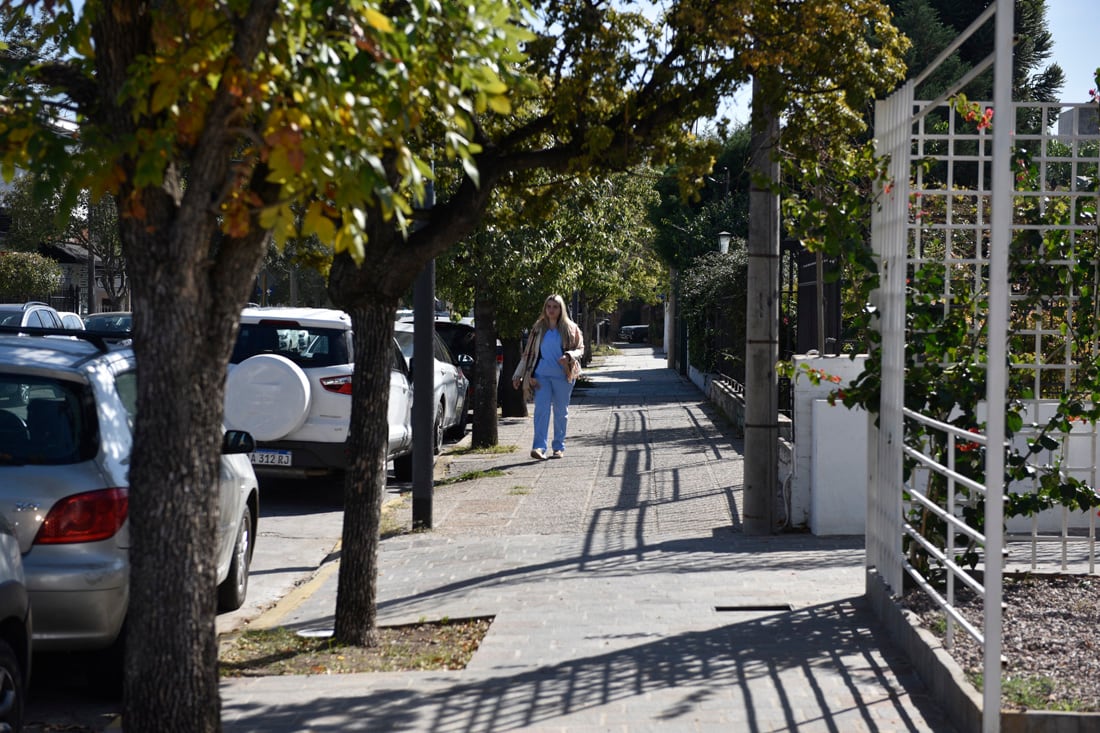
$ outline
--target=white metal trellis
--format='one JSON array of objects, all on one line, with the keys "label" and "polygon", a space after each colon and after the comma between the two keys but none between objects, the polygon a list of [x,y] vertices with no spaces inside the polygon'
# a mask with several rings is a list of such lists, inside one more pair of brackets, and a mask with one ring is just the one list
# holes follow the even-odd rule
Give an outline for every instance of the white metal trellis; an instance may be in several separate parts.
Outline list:
[{"label": "white metal trellis", "polygon": [[[929,112],[940,109],[949,123],[938,144],[943,148],[942,217],[932,230],[940,243],[940,257],[952,259],[956,241],[970,244],[966,259],[974,274],[975,287],[988,287],[986,354],[986,405],[1005,405],[1008,313],[1008,253],[1012,223],[1011,124],[994,124],[991,144],[983,130],[975,132],[955,127],[953,111],[942,99],[916,106],[913,91],[924,77],[920,75],[876,108],[876,132],[880,155],[889,155],[891,186],[872,222],[872,242],[879,259],[881,286],[875,302],[881,313],[882,388],[878,437],[873,456],[868,500],[867,561],[895,593],[901,593],[906,572],[924,589],[933,590],[929,580],[907,564],[901,550],[903,534],[918,543],[922,536],[905,522],[903,496],[914,502],[925,499],[911,479],[935,473],[945,476],[951,498],[960,477],[952,464],[942,465],[906,444],[907,420],[923,423],[924,429],[947,430],[951,447],[958,438],[953,427],[905,410],[905,285],[912,264],[926,257],[921,237],[933,225],[922,218],[923,202],[917,201],[917,215],[911,215],[910,179],[915,154],[925,158],[937,145],[923,125]],[[985,668],[983,691],[983,731],[1000,730],[1001,572],[1004,457],[1003,450],[986,450],[985,485],[970,481],[969,491],[986,496],[985,535],[959,524],[952,497],[944,508],[924,500],[947,523],[949,539],[957,530],[968,534],[983,545],[987,561],[980,585],[954,564],[951,539],[945,552],[926,546],[948,577],[946,597],[934,593],[935,600],[983,645]],[[990,65],[994,66],[994,110],[1001,110],[1001,119],[1012,120],[1011,85],[1013,2],[998,0],[932,64],[931,71],[977,30],[993,19],[995,28],[995,54],[959,81],[959,89]],[[962,578],[984,597],[983,629],[978,630],[950,608],[955,578]],[[986,419],[986,435],[1004,436],[1006,419],[1003,409],[990,409]],[[956,218],[953,203],[961,195],[971,216]],[[903,460],[907,458],[921,467],[903,481]],[[969,165],[971,175],[955,180],[955,164]],[[969,146],[972,150],[968,160],[960,153]],[[985,443],[984,435],[968,439]]]}]

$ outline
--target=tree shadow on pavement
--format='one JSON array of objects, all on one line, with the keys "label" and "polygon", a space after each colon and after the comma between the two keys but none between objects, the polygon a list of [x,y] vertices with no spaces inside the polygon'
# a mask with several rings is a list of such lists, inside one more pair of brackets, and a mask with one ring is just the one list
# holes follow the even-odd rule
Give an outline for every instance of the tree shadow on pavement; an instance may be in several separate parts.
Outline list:
[{"label": "tree shadow on pavement", "polygon": [[[755,613],[716,628],[684,633],[627,646],[636,637],[603,639],[615,650],[531,669],[429,674],[420,676],[358,675],[315,682],[270,678],[223,686],[223,727],[226,732],[249,730],[279,731],[416,730],[438,733],[554,728],[567,725],[586,729],[665,725],[673,729],[693,729],[706,722],[714,729],[757,731],[799,730],[952,730],[904,658],[880,632],[862,598],[851,598],[783,613]],[[256,702],[256,684],[267,687],[264,699],[284,701],[269,706]],[[285,698],[272,692],[286,686]],[[301,694],[307,688],[321,694]]]}]

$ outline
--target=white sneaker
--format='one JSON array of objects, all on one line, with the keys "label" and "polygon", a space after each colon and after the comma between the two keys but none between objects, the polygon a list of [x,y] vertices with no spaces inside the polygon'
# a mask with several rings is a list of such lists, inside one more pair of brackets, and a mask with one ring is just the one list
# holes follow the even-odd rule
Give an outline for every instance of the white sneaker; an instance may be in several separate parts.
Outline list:
[{"label": "white sneaker", "polygon": [[546,460],[547,456],[545,455],[544,451],[537,449],[532,449],[530,454],[532,458],[540,460]]}]

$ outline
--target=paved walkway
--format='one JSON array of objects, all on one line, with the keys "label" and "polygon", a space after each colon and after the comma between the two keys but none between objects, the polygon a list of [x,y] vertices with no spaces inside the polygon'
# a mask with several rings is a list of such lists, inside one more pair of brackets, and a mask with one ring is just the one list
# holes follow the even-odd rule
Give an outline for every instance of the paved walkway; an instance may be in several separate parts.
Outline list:
[{"label": "paved walkway", "polygon": [[[448,475],[495,468],[504,474],[442,486],[434,491],[434,531],[385,540],[380,554],[379,609],[383,624],[490,615],[496,620],[465,671],[239,679],[222,683],[224,731],[246,731],[571,731],[835,731],[952,731],[908,664],[881,634],[863,600],[863,538],[818,538],[800,533],[755,539],[741,534],[743,446],[694,385],[666,368],[663,357],[648,347],[628,347],[587,372],[591,384],[574,392],[565,460],[530,460],[531,419],[504,419],[500,426],[500,444],[517,446],[515,453],[454,456]],[[331,628],[337,577],[334,563],[323,566],[307,592],[271,611],[281,625],[304,629]]]}]

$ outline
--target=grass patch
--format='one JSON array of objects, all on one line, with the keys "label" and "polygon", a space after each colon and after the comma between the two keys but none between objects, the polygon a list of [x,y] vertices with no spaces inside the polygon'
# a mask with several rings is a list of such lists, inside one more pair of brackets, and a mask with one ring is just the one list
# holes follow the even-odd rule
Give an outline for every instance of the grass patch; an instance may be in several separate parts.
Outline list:
[{"label": "grass patch", "polygon": [[942,639],[946,636],[947,628],[947,623],[946,619],[942,617],[938,617],[932,622],[931,627],[932,632]]},{"label": "grass patch", "polygon": [[493,617],[478,618],[420,623],[379,628],[380,644],[374,647],[343,646],[335,643],[329,638],[307,638],[285,628],[246,631],[231,642],[224,645],[219,656],[219,674],[223,677],[342,674],[372,672],[463,669],[479,646],[490,626]]},{"label": "grass patch", "polygon": [[498,477],[506,475],[504,471],[499,469],[482,470],[465,472],[456,476],[439,480],[434,483],[436,487],[442,486],[473,480],[484,478]]},{"label": "grass patch", "polygon": [[449,455],[493,455],[514,453],[517,449],[517,446],[511,445],[497,445],[477,448],[473,447],[464,447],[449,451]]},{"label": "grass patch", "polygon": [[[1018,709],[1031,710],[1043,710],[1059,712],[1071,712],[1086,711],[1090,708],[1086,703],[1073,700],[1052,700],[1056,688],[1055,681],[1045,677],[1004,677],[1002,681],[1002,699],[1005,704]],[[984,676],[981,672],[968,675],[972,684],[979,691],[983,689]]]},{"label": "grass patch", "polygon": [[609,344],[597,344],[592,347],[591,352],[592,356],[608,356],[620,354],[620,351]]},{"label": "grass patch", "polygon": [[385,502],[381,508],[379,534],[382,539],[406,533],[407,529],[403,518],[400,514],[400,510],[408,506],[410,493],[403,493],[398,497]]},{"label": "grass patch", "polygon": [[509,491],[509,495],[526,495],[531,492],[530,488],[523,486],[515,486]]}]

